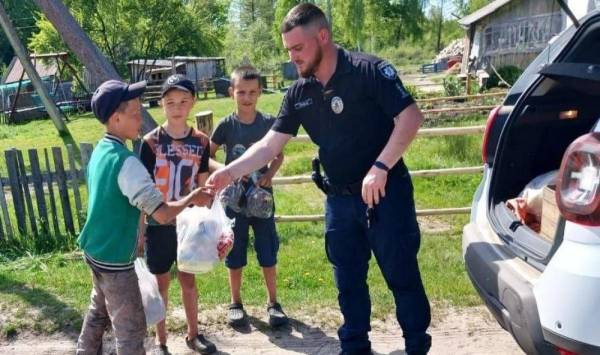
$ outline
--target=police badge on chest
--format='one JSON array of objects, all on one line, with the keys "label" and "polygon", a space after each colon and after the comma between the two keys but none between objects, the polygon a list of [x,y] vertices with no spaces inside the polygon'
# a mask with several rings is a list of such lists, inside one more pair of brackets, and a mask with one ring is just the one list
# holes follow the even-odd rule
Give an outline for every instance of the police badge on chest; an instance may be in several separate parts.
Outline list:
[{"label": "police badge on chest", "polygon": [[344,109],[344,105],[343,101],[340,97],[336,96],[334,96],[331,100],[331,107],[332,111],[336,114],[341,114]]}]

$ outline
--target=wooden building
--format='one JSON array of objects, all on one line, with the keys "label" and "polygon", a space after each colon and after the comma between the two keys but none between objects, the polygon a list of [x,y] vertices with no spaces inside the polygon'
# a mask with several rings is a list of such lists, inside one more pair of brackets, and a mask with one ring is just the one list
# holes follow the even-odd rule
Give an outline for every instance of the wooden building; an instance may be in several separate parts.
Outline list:
[{"label": "wooden building", "polygon": [[197,83],[203,80],[209,80],[225,76],[225,58],[221,57],[196,57],[176,56],[169,59],[139,59],[130,61],[127,63],[129,70],[131,81],[134,82],[144,80],[155,83],[162,82],[169,76],[174,73],[182,74],[198,85]]},{"label": "wooden building", "polygon": [[[523,69],[544,49],[552,38],[570,25],[570,21],[556,0],[495,0],[477,11],[459,20],[459,24],[466,29],[465,49],[461,71],[464,73],[468,71],[473,72],[480,69],[490,71],[491,67],[498,68],[508,65],[513,65]],[[568,0],[569,5],[578,18],[600,7],[600,0]]]}]

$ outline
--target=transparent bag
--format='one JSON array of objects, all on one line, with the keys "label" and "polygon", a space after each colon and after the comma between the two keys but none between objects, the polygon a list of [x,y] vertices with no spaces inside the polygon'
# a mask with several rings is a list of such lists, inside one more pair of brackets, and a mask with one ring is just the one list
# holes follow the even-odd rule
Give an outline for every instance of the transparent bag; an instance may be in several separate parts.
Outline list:
[{"label": "transparent bag", "polygon": [[229,246],[233,244],[233,234],[232,229],[233,221],[226,216],[225,211],[219,199],[215,199],[210,209],[205,207],[200,207],[196,206],[188,208],[178,215],[177,220],[177,233],[178,237],[177,258],[178,269],[181,271],[196,274],[208,272],[213,269],[214,265],[220,261],[218,249],[222,248],[222,244],[225,243]]},{"label": "transparent bag", "polygon": [[223,206],[228,207],[234,212],[239,213],[242,211],[241,202],[243,194],[244,196],[245,191],[244,187],[241,181],[237,180],[229,185],[223,189],[219,195],[219,198]]},{"label": "transparent bag", "polygon": [[137,275],[146,321],[148,327],[152,326],[166,318],[166,311],[164,303],[159,291],[158,285],[155,277],[148,269],[143,258],[137,258],[134,263],[135,271]]},{"label": "transparent bag", "polygon": [[273,209],[274,205],[273,196],[270,192],[263,188],[252,185],[248,190],[246,194],[246,213],[248,216],[260,218],[269,218],[273,213]]}]

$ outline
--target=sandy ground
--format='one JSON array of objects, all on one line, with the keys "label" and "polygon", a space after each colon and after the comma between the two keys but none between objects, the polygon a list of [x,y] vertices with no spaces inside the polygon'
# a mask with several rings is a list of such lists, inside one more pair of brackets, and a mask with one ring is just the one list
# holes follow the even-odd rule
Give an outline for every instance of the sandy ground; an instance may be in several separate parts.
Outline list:
[{"label": "sandy ground", "polygon": [[[235,330],[223,324],[224,309],[218,310],[218,315],[201,315],[200,324],[215,324],[209,328],[204,327],[204,331],[217,346],[220,354],[336,354],[340,351],[335,328],[340,319],[335,309],[316,316],[312,314],[290,315],[294,318],[288,326],[278,330],[269,329],[263,309],[249,309],[250,324],[248,328]],[[459,310],[447,309],[435,315],[430,330],[434,342],[430,354],[499,354],[506,355],[523,353],[508,333],[501,329],[484,307],[474,307]],[[50,336],[42,336],[30,334],[20,334],[16,339],[0,342],[0,354],[70,354],[74,352],[77,334],[68,334],[60,333]],[[405,354],[400,329],[391,317],[387,320],[373,322],[373,331],[370,333],[374,354],[388,354],[398,355]],[[169,340],[169,348],[172,354],[194,354],[184,346],[183,334],[173,334]],[[104,354],[115,354],[113,340],[110,334],[105,337]],[[176,310],[169,316],[176,318],[183,316],[182,310]],[[146,343],[148,352],[152,349],[153,339],[149,337]]]}]

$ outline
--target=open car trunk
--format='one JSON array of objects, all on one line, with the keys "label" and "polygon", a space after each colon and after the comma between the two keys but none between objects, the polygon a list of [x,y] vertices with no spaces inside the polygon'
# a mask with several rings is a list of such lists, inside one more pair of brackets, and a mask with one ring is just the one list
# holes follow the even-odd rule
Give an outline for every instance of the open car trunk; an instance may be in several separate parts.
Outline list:
[{"label": "open car trunk", "polygon": [[503,130],[494,164],[490,197],[490,218],[496,231],[517,255],[542,270],[562,240],[562,227],[565,221],[560,221],[555,238],[551,240],[542,237],[526,225],[505,205],[507,200],[517,197],[528,183],[539,175],[559,169],[563,154],[571,142],[580,136],[590,131],[600,116],[600,16],[595,16],[596,21],[589,21],[581,28],[567,45],[555,62],[540,68],[540,77],[533,80],[520,101],[516,105]]}]

